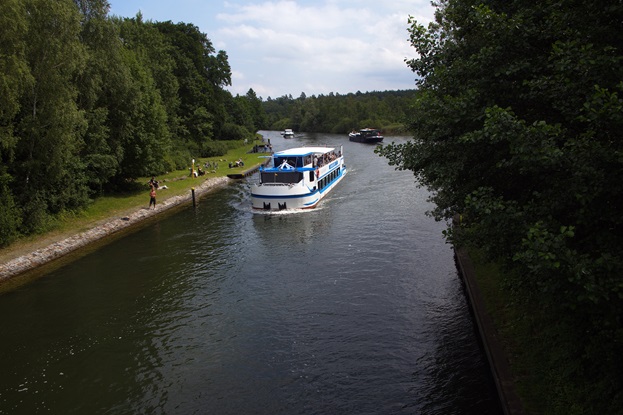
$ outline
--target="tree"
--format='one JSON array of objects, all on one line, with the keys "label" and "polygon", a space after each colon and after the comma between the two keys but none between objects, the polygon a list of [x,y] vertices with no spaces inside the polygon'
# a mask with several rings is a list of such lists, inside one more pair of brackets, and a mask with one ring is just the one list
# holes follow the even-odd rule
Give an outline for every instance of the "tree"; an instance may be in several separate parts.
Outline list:
[{"label": "tree", "polygon": [[435,21],[426,28],[411,19],[410,39],[419,56],[406,62],[420,77],[418,94],[409,120],[415,138],[406,144],[386,146],[379,152],[398,168],[412,170],[418,182],[432,191],[433,215],[439,220],[461,213],[463,218],[461,233],[448,233],[455,243],[473,243],[523,277],[506,282],[517,292],[539,298],[559,313],[577,338],[567,343],[571,355],[584,356],[584,373],[577,377],[592,382],[597,371],[611,383],[602,390],[620,404],[622,397],[614,392],[623,385],[621,364],[612,364],[621,351],[623,300],[623,245],[620,216],[623,164],[621,153],[623,73],[623,36],[618,29],[623,13],[620,1],[593,2],[555,1],[493,1],[449,0],[440,2]]},{"label": "tree", "polygon": [[110,6],[109,2],[106,0],[73,0],[76,5],[83,18],[83,22],[89,21],[93,19],[99,20],[103,20],[107,17]]},{"label": "tree", "polygon": [[[118,106],[120,118],[113,127],[118,135],[123,154],[120,164],[121,171],[120,178],[125,179],[152,175],[166,171],[169,167],[165,161],[171,147],[171,137],[169,129],[167,108],[163,102],[161,91],[165,91],[168,96],[174,95],[175,87],[173,76],[169,76],[172,65],[166,56],[167,50],[165,41],[159,32],[151,24],[143,23],[140,13],[135,18],[118,21],[121,36],[125,46],[122,52],[123,66],[129,71],[126,75],[124,88],[121,92],[122,101]],[[159,90],[158,79],[165,88]]]},{"label": "tree", "polygon": [[205,147],[206,143],[218,136],[223,125],[226,121],[227,115],[224,104],[228,97],[221,88],[231,84],[231,71],[227,59],[227,54],[223,51],[216,52],[210,40],[195,25],[184,23],[173,24],[171,21],[154,23],[154,27],[162,33],[171,48],[170,52],[175,61],[174,73],[178,81],[179,87],[179,100],[178,117],[180,124],[178,134],[180,138],[189,143],[198,149]]},{"label": "tree", "polygon": [[80,157],[84,164],[84,172],[87,183],[92,191],[101,194],[111,179],[120,173],[121,147],[114,144],[119,141],[113,133],[110,108],[117,107],[114,99],[116,89],[125,84],[117,78],[128,72],[122,63],[121,54],[122,45],[119,39],[118,27],[107,16],[109,6],[106,1],[94,0],[76,0],[82,16],[81,40],[86,49],[87,55],[84,71],[77,78],[78,95],[77,100],[78,107],[84,114],[87,125],[83,135],[84,145],[80,152]]},{"label": "tree", "polygon": [[266,115],[262,106],[262,101],[260,97],[258,97],[253,89],[249,89],[245,96],[250,110],[253,123],[253,128],[250,130],[254,132],[262,128],[267,128],[267,122]]},{"label": "tree", "polygon": [[24,213],[23,225],[30,231],[45,227],[50,215],[82,205],[88,200],[88,190],[81,175],[82,162],[77,156],[82,146],[81,132],[84,127],[84,117],[78,110],[75,102],[77,91],[73,81],[82,69],[85,61],[85,51],[79,40],[80,16],[74,3],[70,0],[51,2],[44,0],[28,0],[24,2],[29,29],[25,34],[25,56],[33,81],[20,97],[20,112],[16,115],[15,134],[18,139],[15,148],[15,157],[9,173],[13,176],[12,189]]},{"label": "tree", "polygon": [[24,4],[18,0],[8,0],[0,3],[0,66],[0,246],[10,243],[17,235],[22,222],[21,211],[16,204],[14,194],[10,186],[13,180],[8,168],[14,163],[16,150],[19,136],[15,134],[14,125],[14,120],[20,110],[20,98],[26,89],[32,85],[33,80],[25,57],[26,47],[25,33],[28,29]]},{"label": "tree", "polygon": [[247,136],[261,114],[256,111],[258,103],[249,96],[245,103],[253,102],[250,120],[246,126],[234,125],[226,107],[234,102],[232,96],[223,87],[231,84],[231,71],[225,51],[216,52],[208,38],[195,25],[145,22],[139,12],[133,20],[107,16],[110,6],[108,0],[2,0],[0,7],[0,246],[19,236],[44,231],[63,212],[79,210],[89,203],[92,196],[121,189],[132,183],[132,179],[184,167],[192,155],[221,154],[226,146],[211,141],[227,126],[231,137]]}]

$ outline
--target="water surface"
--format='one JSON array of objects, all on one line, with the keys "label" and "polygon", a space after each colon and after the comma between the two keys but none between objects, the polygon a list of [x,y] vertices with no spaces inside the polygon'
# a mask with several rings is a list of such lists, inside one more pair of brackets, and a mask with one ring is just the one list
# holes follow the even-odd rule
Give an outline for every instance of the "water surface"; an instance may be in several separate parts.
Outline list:
[{"label": "water surface", "polygon": [[349,142],[347,137],[332,135],[301,135],[285,141],[277,132],[263,132],[277,150],[305,144],[343,144],[348,173],[317,209],[292,213],[260,214],[250,209],[249,184],[255,177],[237,182],[200,200],[196,209],[189,207],[108,245],[29,284],[0,295],[0,414],[117,414],[124,413],[183,414],[501,414],[486,362],[478,344],[451,248],[440,237],[445,225],[425,216],[428,193],[415,185],[411,172],[397,172],[373,152],[373,146]]}]

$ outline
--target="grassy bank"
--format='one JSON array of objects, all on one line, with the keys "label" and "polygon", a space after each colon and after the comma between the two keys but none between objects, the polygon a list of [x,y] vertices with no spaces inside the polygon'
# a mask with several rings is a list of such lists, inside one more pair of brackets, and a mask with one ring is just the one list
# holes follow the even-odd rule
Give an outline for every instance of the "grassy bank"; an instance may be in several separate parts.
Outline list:
[{"label": "grassy bank", "polygon": [[[49,228],[45,233],[21,238],[10,245],[0,249],[0,263],[3,263],[63,239],[71,235],[85,231],[112,217],[123,216],[129,212],[148,206],[149,202],[149,188],[147,184],[150,177],[136,178],[136,190],[126,192],[122,194],[107,195],[96,198],[88,207],[77,213],[70,213],[60,216]],[[171,172],[156,177],[160,184],[168,188],[158,190],[157,199],[159,203],[170,197],[188,193],[192,187],[197,187],[206,180],[225,176],[232,173],[240,173],[263,162],[262,153],[248,153],[258,141],[246,144],[242,142],[222,156],[206,158],[199,158],[195,160],[195,168],[202,167],[208,162],[213,165],[218,162],[218,168],[208,171],[205,175],[197,177],[191,177],[190,170],[192,164],[191,159],[185,169]],[[229,168],[229,163],[242,158],[245,167]]]}]

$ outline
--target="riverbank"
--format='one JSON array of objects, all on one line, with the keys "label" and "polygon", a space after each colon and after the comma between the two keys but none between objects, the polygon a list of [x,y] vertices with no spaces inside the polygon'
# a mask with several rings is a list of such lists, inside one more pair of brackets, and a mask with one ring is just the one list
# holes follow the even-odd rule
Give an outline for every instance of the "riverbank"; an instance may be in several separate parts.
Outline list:
[{"label": "riverbank", "polygon": [[497,389],[504,415],[524,415],[524,409],[517,392],[509,362],[494,322],[487,311],[483,297],[477,281],[475,269],[469,254],[465,248],[455,248],[455,255],[460,273],[465,285],[465,289],[480,338],[482,342],[484,351],[490,366],[493,379]]},{"label": "riverbank", "polygon": [[[190,191],[185,194],[166,197],[166,191],[160,191],[159,196],[159,201],[155,209],[149,209],[145,206],[128,210],[99,222],[93,225],[90,229],[80,232],[64,232],[45,236],[29,243],[22,243],[3,252],[3,258],[0,267],[0,284],[33,270],[43,265],[48,264],[89,245],[136,225],[159,214],[181,205],[192,203],[192,195]],[[232,180],[227,177],[209,177],[195,188],[195,197],[199,197],[216,189],[226,186]]]}]

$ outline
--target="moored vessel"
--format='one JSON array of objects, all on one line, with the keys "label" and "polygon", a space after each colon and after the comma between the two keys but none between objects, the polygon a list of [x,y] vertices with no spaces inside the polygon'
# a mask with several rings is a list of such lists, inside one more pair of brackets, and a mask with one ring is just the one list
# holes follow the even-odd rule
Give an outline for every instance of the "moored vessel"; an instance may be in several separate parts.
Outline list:
[{"label": "moored vessel", "polygon": [[344,176],[346,172],[342,147],[325,147],[306,147],[294,148],[274,153],[268,166],[260,166],[259,181],[251,185],[251,193],[252,205],[254,209],[270,210],[301,209],[314,208],[335,186]]},{"label": "moored vessel", "polygon": [[379,130],[369,128],[365,128],[358,131],[359,132],[353,131],[349,134],[349,140],[354,142],[367,143],[377,143],[382,142],[384,138]]}]

